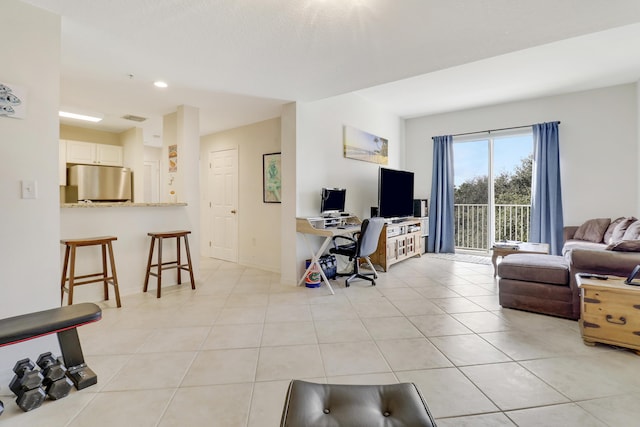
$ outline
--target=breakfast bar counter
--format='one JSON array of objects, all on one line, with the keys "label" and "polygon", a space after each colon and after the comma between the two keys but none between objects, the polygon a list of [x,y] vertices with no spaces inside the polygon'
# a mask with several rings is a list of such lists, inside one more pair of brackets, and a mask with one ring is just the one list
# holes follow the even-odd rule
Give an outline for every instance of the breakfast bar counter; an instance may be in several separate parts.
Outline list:
[{"label": "breakfast bar counter", "polygon": [[[60,215],[60,239],[76,239],[100,236],[113,236],[118,239],[112,242],[120,291],[122,296],[142,293],[150,243],[147,233],[177,230],[188,230],[192,233],[189,238],[193,260],[194,273],[197,282],[199,273],[200,235],[199,207],[197,201],[174,203],[88,202],[61,204]],[[100,247],[94,250],[90,248],[78,254],[76,275],[80,275],[101,270]],[[74,301],[83,302],[100,302],[103,298],[100,286],[83,286],[74,291]],[[175,255],[176,244],[165,244],[162,255],[168,259]],[[162,280],[163,287],[176,284],[176,275],[169,273]],[[60,264],[62,267],[64,256],[64,246],[60,244]]]},{"label": "breakfast bar counter", "polygon": [[122,202],[94,202],[92,203],[83,202],[79,203],[62,203],[60,208],[99,208],[114,207],[118,208],[145,207],[166,207],[187,206],[187,203],[180,202],[178,203],[144,203]]}]

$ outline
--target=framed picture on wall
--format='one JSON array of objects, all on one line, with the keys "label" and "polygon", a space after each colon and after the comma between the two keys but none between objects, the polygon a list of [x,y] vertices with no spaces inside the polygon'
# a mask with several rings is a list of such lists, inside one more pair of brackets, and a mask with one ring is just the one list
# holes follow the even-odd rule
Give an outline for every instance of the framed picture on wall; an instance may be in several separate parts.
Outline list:
[{"label": "framed picture on wall", "polygon": [[281,153],[275,153],[263,154],[263,203],[281,203]]},{"label": "framed picture on wall", "polygon": [[369,162],[384,165],[388,165],[388,140],[383,138],[352,127],[344,125],[343,130],[343,143],[344,157],[347,158]]},{"label": "framed picture on wall", "polygon": [[177,144],[175,145],[171,145],[168,147],[169,167],[169,173],[173,173],[177,172],[177,160],[178,162],[177,153]]}]

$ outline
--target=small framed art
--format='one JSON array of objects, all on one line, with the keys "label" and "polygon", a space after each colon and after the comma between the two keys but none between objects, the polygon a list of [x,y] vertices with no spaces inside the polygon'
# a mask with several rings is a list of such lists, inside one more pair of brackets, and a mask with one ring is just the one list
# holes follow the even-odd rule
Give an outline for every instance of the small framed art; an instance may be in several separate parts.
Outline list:
[{"label": "small framed art", "polygon": [[281,203],[281,153],[275,153],[263,154],[263,203]]}]

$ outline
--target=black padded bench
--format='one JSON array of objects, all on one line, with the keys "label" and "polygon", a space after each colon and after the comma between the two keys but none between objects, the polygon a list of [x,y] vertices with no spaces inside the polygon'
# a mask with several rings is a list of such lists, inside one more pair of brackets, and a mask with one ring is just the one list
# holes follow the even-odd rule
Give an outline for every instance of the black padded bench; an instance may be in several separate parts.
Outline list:
[{"label": "black padded bench", "polygon": [[436,427],[436,424],[423,398],[415,384],[409,383],[374,385],[320,384],[298,380],[292,380],[289,386],[283,410],[280,427],[287,427],[368,426],[423,427]]},{"label": "black padded bench", "polygon": [[102,310],[94,303],[81,303],[17,316],[0,320],[0,347],[6,346],[26,341],[54,333],[57,335],[68,376],[74,383],[78,391],[97,383],[97,376],[85,363],[76,328],[80,326],[100,320],[102,316]]}]

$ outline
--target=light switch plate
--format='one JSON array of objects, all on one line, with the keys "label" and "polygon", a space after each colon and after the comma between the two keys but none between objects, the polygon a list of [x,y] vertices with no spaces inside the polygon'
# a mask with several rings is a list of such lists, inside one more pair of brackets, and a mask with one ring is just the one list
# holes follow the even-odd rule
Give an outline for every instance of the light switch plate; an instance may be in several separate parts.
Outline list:
[{"label": "light switch plate", "polygon": [[37,199],[37,182],[34,180],[22,180],[21,183],[21,189],[22,199]]}]

